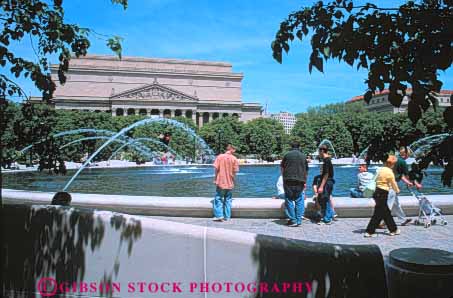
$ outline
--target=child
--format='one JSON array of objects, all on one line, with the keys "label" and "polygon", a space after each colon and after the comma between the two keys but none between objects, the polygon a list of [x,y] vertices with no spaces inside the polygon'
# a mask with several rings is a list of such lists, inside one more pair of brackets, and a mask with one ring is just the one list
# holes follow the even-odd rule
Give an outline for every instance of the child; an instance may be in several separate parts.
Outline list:
[{"label": "child", "polygon": [[280,175],[277,182],[276,186],[277,190],[277,196],[273,196],[272,199],[280,199],[284,200],[285,198],[285,194],[283,184],[283,177],[284,176]]},{"label": "child", "polygon": [[409,171],[408,176],[409,180],[415,184],[416,186],[418,183],[420,189],[423,178],[423,173],[420,169],[418,164],[414,163],[411,166],[411,170]]}]

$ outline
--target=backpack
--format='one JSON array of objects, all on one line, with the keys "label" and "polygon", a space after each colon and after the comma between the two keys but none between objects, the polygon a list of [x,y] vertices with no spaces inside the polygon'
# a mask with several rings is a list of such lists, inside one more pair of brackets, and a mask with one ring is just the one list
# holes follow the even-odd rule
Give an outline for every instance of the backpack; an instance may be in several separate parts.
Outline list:
[{"label": "backpack", "polygon": [[363,191],[363,197],[366,198],[371,198],[376,190],[376,180],[378,176],[379,172],[381,168],[378,168],[374,177],[365,187]]}]

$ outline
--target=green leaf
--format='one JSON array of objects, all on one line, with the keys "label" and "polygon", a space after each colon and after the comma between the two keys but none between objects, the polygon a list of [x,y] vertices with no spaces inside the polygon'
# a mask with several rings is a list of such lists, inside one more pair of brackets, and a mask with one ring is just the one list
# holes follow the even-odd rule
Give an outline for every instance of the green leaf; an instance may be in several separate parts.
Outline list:
[{"label": "green leaf", "polygon": [[353,3],[351,2],[349,2],[346,8],[347,11],[350,12],[352,11],[353,7]]},{"label": "green leaf", "polygon": [[403,100],[403,95],[399,94],[395,91],[394,92],[390,92],[389,95],[388,100],[392,105],[396,107],[400,107]]},{"label": "green leaf", "polygon": [[370,90],[368,90],[364,95],[364,101],[369,104],[373,96],[373,92]]},{"label": "green leaf", "polygon": [[311,74],[312,68],[313,66],[319,71],[322,73],[323,71],[323,62],[322,58],[318,56],[317,52],[313,52],[311,56],[310,57],[309,70]]},{"label": "green leaf", "polygon": [[415,123],[421,118],[422,112],[422,111],[419,105],[415,103],[415,101],[411,99],[408,104],[408,113],[409,119],[413,122],[411,123]]},{"label": "green leaf", "polygon": [[123,58],[122,57],[122,48],[121,43],[123,40],[124,39],[118,36],[113,36],[107,40],[107,45],[112,51],[118,55],[119,59]]}]

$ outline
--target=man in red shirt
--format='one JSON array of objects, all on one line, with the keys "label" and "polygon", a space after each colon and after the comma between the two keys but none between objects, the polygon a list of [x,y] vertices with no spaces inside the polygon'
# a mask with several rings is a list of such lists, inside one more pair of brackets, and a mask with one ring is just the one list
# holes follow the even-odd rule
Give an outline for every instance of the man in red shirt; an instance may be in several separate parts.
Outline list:
[{"label": "man in red shirt", "polygon": [[213,207],[214,221],[225,221],[231,218],[232,189],[234,188],[234,181],[236,173],[239,171],[239,164],[237,159],[234,155],[236,148],[232,145],[228,143],[225,153],[218,156],[214,162],[215,174],[214,182],[216,185],[216,194],[213,203]]}]

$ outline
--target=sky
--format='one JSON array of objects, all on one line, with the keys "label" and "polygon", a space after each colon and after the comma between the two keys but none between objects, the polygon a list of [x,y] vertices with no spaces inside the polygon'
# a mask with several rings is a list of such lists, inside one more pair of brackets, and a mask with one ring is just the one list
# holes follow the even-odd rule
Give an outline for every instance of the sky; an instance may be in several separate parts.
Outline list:
[{"label": "sky", "polygon": [[[88,27],[103,35],[117,35],[123,38],[123,56],[193,59],[198,60],[221,61],[232,63],[234,72],[243,73],[242,98],[243,102],[258,102],[267,108],[268,113],[287,111],[295,113],[304,112],[309,107],[345,101],[357,95],[362,95],[366,89],[364,81],[368,75],[364,70],[358,71],[344,63],[329,61],[324,65],[324,73],[320,73],[315,70],[310,74],[308,70],[308,63],[311,49],[309,40],[294,42],[288,55],[284,55],[282,65],[272,58],[271,44],[281,22],[292,12],[313,4],[315,0],[210,0],[129,0],[127,11],[118,5],[112,5],[110,0],[65,0],[63,3],[66,21]],[[89,54],[113,54],[107,47],[104,40],[93,37]],[[26,58],[36,60],[29,38],[21,43],[15,46],[16,52]],[[29,80],[21,78],[16,80],[29,95],[40,96],[39,92]],[[453,89],[452,70],[440,75],[444,83],[444,89]],[[393,7],[405,1],[389,0],[371,1],[381,7]],[[0,73],[5,73],[4,68]]]}]

